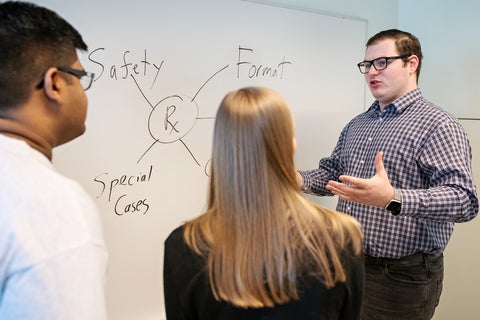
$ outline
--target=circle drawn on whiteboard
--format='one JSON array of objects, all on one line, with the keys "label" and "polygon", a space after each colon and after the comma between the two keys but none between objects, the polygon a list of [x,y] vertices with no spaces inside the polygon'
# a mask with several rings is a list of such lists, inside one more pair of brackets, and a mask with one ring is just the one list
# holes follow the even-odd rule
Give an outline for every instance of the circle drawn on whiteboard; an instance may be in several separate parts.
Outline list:
[{"label": "circle drawn on whiteboard", "polygon": [[173,95],[163,99],[155,105],[150,114],[148,121],[148,129],[151,136],[157,142],[166,144],[176,142],[178,141],[190,132],[193,128],[198,118],[199,110],[195,101],[193,101],[191,97],[178,95]]},{"label": "circle drawn on whiteboard", "polygon": [[182,139],[185,136],[192,130],[198,119],[214,119],[212,118],[199,118],[199,109],[195,99],[202,89],[216,76],[223,71],[227,69],[229,64],[219,69],[202,84],[192,99],[186,95],[172,95],[164,98],[154,105],[147,97],[139,84],[133,75],[130,75],[139,91],[145,100],[152,109],[149,116],[148,123],[148,129],[150,134],[154,141],[144,152],[137,161],[138,164],[146,154],[158,143],[169,144],[177,141],[183,144],[186,149],[195,162],[200,166],[200,164],[190,149]]}]

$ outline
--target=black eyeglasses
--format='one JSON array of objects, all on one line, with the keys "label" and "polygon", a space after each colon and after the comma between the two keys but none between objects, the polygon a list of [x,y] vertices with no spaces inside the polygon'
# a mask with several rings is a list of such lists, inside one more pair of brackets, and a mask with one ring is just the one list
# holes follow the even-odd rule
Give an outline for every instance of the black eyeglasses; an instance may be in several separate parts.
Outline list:
[{"label": "black eyeglasses", "polygon": [[397,56],[384,57],[380,57],[373,60],[367,61],[363,61],[357,64],[358,67],[361,73],[364,74],[368,73],[372,65],[378,71],[386,69],[388,65],[388,61],[390,60],[399,59],[404,59],[410,56],[412,54],[407,54],[403,55]]},{"label": "black eyeglasses", "polygon": [[[57,67],[57,70],[76,76],[79,80],[81,84],[85,91],[89,89],[92,85],[95,74],[93,73],[87,72],[83,70],[74,69],[66,67],[60,67]],[[39,89],[43,87],[44,83],[43,78],[42,81],[35,88]]]},{"label": "black eyeglasses", "polygon": [[94,73],[87,72],[83,70],[74,69],[66,67],[57,67],[58,70],[75,76],[79,79],[81,84],[85,91],[89,89],[91,86],[93,82],[94,77]]}]

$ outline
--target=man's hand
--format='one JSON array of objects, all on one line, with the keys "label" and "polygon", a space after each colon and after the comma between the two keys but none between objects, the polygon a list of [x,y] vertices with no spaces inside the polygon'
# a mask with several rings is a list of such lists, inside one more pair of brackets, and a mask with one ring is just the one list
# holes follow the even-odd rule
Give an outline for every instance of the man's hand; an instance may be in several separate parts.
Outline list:
[{"label": "man's hand", "polygon": [[366,205],[370,205],[384,208],[394,195],[394,189],[390,183],[382,161],[383,155],[382,151],[375,156],[375,164],[376,172],[374,176],[368,179],[364,179],[343,175],[339,177],[340,182],[330,180],[326,186],[326,188],[334,194],[345,200],[361,203]]}]

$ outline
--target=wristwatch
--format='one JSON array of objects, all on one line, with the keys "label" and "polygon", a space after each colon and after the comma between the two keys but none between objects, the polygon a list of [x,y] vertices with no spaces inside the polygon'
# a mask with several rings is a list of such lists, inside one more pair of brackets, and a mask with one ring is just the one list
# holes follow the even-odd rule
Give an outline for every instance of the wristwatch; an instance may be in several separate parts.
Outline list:
[{"label": "wristwatch", "polygon": [[385,210],[390,211],[393,215],[397,215],[400,213],[401,209],[401,204],[402,204],[401,200],[401,196],[400,192],[396,189],[394,189],[394,196],[392,200],[386,205]]}]

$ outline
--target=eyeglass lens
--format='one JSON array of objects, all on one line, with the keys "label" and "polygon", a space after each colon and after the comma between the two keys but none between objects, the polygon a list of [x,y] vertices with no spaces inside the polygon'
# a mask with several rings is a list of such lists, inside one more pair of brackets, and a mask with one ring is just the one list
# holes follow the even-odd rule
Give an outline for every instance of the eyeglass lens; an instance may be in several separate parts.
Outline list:
[{"label": "eyeglass lens", "polygon": [[93,76],[92,74],[88,74],[80,77],[80,79],[79,79],[81,84],[84,89],[85,90],[89,89],[93,81]]},{"label": "eyeglass lens", "polygon": [[372,65],[377,71],[385,69],[387,66],[387,58],[383,58],[383,57],[374,60],[370,62],[363,62],[358,65],[362,73],[367,73],[370,69]]},{"label": "eyeglass lens", "polygon": [[386,69],[388,65],[388,61],[391,60],[400,59],[404,59],[410,56],[410,54],[407,54],[403,55],[387,57],[380,57],[376,59],[369,61],[364,61],[357,64],[358,67],[361,73],[364,74],[368,73],[372,65],[378,71]]}]

